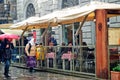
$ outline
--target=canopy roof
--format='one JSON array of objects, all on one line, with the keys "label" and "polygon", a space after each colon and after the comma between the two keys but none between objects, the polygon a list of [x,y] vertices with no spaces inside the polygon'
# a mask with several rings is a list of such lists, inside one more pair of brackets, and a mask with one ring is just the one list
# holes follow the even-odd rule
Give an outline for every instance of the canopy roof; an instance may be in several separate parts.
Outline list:
[{"label": "canopy roof", "polygon": [[7,29],[12,25],[14,24],[0,24],[0,29]]},{"label": "canopy roof", "polygon": [[[68,8],[61,10],[56,11],[46,15],[39,18],[40,17],[31,17],[21,22],[15,24],[11,26],[10,27],[10,28],[15,29],[25,29],[27,25],[28,27],[28,29],[44,28],[47,28],[49,25],[53,27],[53,26],[57,26],[59,24],[68,24],[76,22],[80,22],[83,21],[83,20],[87,14],[89,16],[86,19],[86,21],[90,21],[95,19],[95,10],[101,9],[105,9],[109,11],[110,10],[120,10],[120,4],[107,3],[95,1],[94,1],[92,2],[91,2],[88,4],[82,7],[81,6],[77,6]],[[107,17],[108,18],[120,15],[120,14],[109,14],[108,12]]]},{"label": "canopy roof", "polygon": [[[0,29],[1,32],[8,34],[15,34],[20,36],[23,32],[23,30],[17,30],[5,29]],[[28,36],[28,33],[26,32],[25,31],[24,36]]]},{"label": "canopy roof", "polygon": [[[21,35],[23,31],[24,30],[12,30],[8,28],[12,25],[14,24],[9,24],[11,23],[7,24],[0,24],[0,32],[4,33],[11,34]],[[28,36],[28,34],[29,33],[25,32],[24,36]]]}]

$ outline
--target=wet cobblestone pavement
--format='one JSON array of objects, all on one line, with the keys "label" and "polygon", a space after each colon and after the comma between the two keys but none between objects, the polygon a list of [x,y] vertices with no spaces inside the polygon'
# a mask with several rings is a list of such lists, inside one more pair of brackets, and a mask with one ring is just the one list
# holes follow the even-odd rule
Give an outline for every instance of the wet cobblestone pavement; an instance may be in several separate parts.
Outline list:
[{"label": "wet cobblestone pavement", "polygon": [[45,72],[37,71],[33,73],[29,73],[27,69],[23,69],[15,67],[10,67],[10,73],[11,77],[7,79],[4,77],[3,72],[3,65],[0,65],[0,80],[91,80],[93,79],[88,79],[77,77],[70,76],[58,74],[51,73]]}]

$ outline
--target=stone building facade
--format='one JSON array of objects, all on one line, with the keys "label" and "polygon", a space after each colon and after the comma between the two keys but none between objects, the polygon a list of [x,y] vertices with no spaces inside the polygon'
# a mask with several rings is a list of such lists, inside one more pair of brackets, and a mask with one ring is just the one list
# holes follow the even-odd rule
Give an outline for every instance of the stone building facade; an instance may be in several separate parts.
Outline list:
[{"label": "stone building facade", "polygon": [[15,21],[17,17],[16,14],[16,0],[0,0],[0,24],[5,24],[14,22],[13,21],[14,19]]},{"label": "stone building facade", "polygon": [[[78,5],[83,6],[91,1],[96,1],[94,0],[17,0],[17,19],[16,21],[18,22],[23,20],[29,17],[33,16],[37,16],[41,17],[42,16],[50,13],[56,10],[60,10],[67,7],[70,7]],[[66,42],[66,43],[72,40],[72,42],[74,42],[73,39],[75,38],[71,36],[73,35],[75,31],[74,32],[72,27],[68,27],[71,25],[61,25],[63,26],[59,27],[52,28],[52,33],[54,34],[52,34],[57,40],[58,44],[61,44],[62,42]],[[85,24],[84,24],[82,29],[83,35],[83,41],[86,42],[88,43],[86,44],[95,44],[95,23],[92,21],[88,21],[90,22],[85,22]],[[108,20],[108,27],[120,27],[120,17],[113,17]],[[95,0],[98,1],[112,3],[120,4],[120,0]],[[35,40],[38,42],[40,41],[40,37],[38,37],[42,34],[40,29],[36,30],[37,34],[36,32],[37,39]],[[77,27],[73,29],[76,30],[78,26],[78,24],[79,23],[75,23],[74,26],[77,26]],[[67,32],[70,32],[71,34],[70,36],[66,35],[70,33]]]}]

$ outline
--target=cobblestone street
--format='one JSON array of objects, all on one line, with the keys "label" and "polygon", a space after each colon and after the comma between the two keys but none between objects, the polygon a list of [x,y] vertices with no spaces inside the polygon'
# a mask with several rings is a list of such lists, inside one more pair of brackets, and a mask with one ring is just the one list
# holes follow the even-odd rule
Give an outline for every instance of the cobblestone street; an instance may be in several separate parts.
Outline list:
[{"label": "cobblestone street", "polygon": [[[64,75],[51,73],[45,72],[41,72],[39,71],[40,72],[37,71],[33,73],[29,73],[27,69],[23,69],[14,67],[10,67],[10,73],[11,77],[7,79],[4,77],[3,72],[3,65],[0,65],[0,70],[1,68],[0,73],[0,80],[87,80],[84,78],[76,77]],[[93,80],[91,79],[86,79],[89,80]]]}]

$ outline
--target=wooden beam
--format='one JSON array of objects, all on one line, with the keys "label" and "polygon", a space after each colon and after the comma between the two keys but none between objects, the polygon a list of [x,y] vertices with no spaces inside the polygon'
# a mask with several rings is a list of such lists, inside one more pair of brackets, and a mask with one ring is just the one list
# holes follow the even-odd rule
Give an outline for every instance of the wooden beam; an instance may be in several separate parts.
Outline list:
[{"label": "wooden beam", "polygon": [[108,10],[108,12],[107,10],[108,14],[119,14],[120,16],[120,10]]},{"label": "wooden beam", "polygon": [[86,15],[81,23],[81,26],[80,24],[75,34],[76,37],[79,33],[79,32],[81,29],[86,20],[88,16],[89,15]]},{"label": "wooden beam", "polygon": [[[44,40],[43,38],[45,38],[45,47],[46,46],[48,46],[47,42],[48,44],[47,36],[48,35],[46,35],[49,29],[50,29],[51,21],[48,25],[48,26],[42,34],[41,37],[42,41]],[[42,42],[42,43],[43,43],[44,42]]]},{"label": "wooden beam", "polygon": [[96,74],[97,78],[108,79],[108,35],[107,20],[107,11],[105,10],[96,10],[95,14],[96,16]]},{"label": "wooden beam", "polygon": [[28,26],[29,28],[28,23],[26,23],[26,26],[21,35],[21,39],[22,38],[25,32],[28,28]]}]

